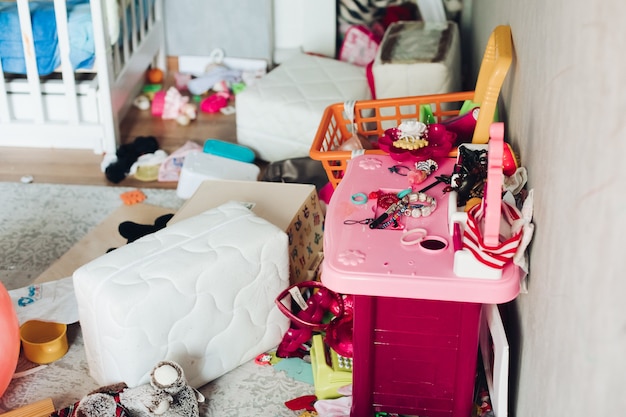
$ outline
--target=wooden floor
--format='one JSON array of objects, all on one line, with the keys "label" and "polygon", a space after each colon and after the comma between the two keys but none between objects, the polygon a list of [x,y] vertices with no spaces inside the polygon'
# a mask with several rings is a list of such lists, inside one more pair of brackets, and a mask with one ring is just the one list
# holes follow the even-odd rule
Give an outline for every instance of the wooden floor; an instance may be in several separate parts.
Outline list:
[{"label": "wooden floor", "polygon": [[[117,185],[108,181],[100,167],[103,157],[89,150],[73,150],[22,148],[0,148],[0,181],[11,182],[20,181],[23,177],[32,176],[34,182],[118,186],[152,188],[176,188],[177,182],[141,182],[129,176]],[[155,136],[161,148],[170,154],[191,139],[202,145],[207,138],[214,138],[236,143],[235,115],[209,114],[199,112],[198,118],[187,126],[182,126],[173,120],[164,120],[152,116],[150,111],[142,111],[133,107],[120,125],[120,130],[122,143],[132,143],[137,136]]]}]

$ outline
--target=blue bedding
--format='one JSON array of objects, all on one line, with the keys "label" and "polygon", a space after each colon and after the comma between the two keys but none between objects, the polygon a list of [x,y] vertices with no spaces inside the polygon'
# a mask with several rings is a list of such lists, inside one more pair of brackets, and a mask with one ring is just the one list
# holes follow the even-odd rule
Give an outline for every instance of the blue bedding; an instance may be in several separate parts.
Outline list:
[{"label": "blue bedding", "polygon": [[[49,1],[29,1],[37,65],[40,75],[47,75],[54,71],[61,63],[59,54],[56,22],[53,2]],[[67,0],[68,16],[68,29],[70,37],[70,60],[74,69],[89,68],[94,64],[94,43],[89,0]],[[16,3],[0,3],[0,55],[3,71],[9,73],[25,74],[26,70],[18,12]]]}]

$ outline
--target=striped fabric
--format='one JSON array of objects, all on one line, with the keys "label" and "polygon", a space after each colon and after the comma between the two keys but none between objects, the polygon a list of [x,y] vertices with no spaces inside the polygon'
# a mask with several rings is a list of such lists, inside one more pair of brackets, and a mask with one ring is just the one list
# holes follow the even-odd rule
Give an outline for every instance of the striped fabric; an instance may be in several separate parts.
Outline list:
[{"label": "striped fabric", "polygon": [[520,220],[522,215],[517,208],[503,201],[501,207],[503,218],[511,227],[509,237],[504,239],[497,246],[486,246],[483,242],[482,229],[481,225],[484,215],[482,204],[478,204],[471,208],[467,213],[468,217],[463,236],[463,243],[464,249],[468,249],[476,258],[480,262],[493,268],[502,269],[512,259],[516,252],[522,237],[522,230]]},{"label": "striped fabric", "polygon": [[338,18],[340,25],[364,25],[368,26],[383,16],[387,7],[389,6],[402,4],[405,0],[340,0],[338,10]]}]

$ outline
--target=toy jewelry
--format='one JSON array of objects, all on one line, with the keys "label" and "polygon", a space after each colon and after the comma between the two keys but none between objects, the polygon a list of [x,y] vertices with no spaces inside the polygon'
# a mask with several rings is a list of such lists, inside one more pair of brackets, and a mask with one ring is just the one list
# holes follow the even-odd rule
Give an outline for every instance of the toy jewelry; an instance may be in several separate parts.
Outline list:
[{"label": "toy jewelry", "polygon": [[426,229],[420,228],[414,228],[416,229],[407,230],[403,232],[399,242],[405,246],[409,246],[418,245],[427,250],[436,251],[444,249],[447,247],[447,241],[444,239],[437,236],[428,236]]},{"label": "toy jewelry", "polygon": [[384,212],[369,224],[370,229],[383,228],[389,227],[392,223],[396,227],[398,227],[398,220],[401,215],[408,216],[415,218],[430,216],[436,208],[436,199],[422,192],[414,193],[407,189],[400,192],[396,197],[398,200],[390,205]]},{"label": "toy jewelry", "polygon": [[406,176],[411,170],[408,166],[402,165],[392,165],[394,166],[388,168],[389,172],[399,174],[397,175]]},{"label": "toy jewelry", "polygon": [[438,176],[440,177],[436,177],[436,181],[423,188],[418,191],[418,193],[424,193],[437,185],[442,182],[446,183],[446,179],[442,176]]},{"label": "toy jewelry", "polygon": [[430,216],[437,206],[436,199],[433,197],[421,192],[408,194],[408,203],[406,213],[408,215],[415,218],[424,217]]},{"label": "toy jewelry", "polygon": [[369,224],[369,228],[372,229],[379,228],[379,226],[382,226],[385,221],[389,216],[394,214],[397,210],[399,208],[400,204],[401,203],[397,202],[395,203],[394,203],[386,209],[387,210]]},{"label": "toy jewelry", "polygon": [[399,199],[401,199],[408,195],[412,191],[411,188],[407,188],[407,189],[402,190],[396,194]]},{"label": "toy jewelry", "polygon": [[438,169],[438,165],[437,162],[432,159],[428,159],[428,160],[416,162],[414,167],[418,170],[426,172],[428,176]]},{"label": "toy jewelry", "polygon": [[393,228],[401,228],[399,221],[400,216],[404,213],[405,209],[401,208],[393,214],[391,218],[378,226],[379,229],[384,229],[388,227],[393,225]]},{"label": "toy jewelry", "polygon": [[379,193],[378,197],[377,198],[377,203],[378,207],[379,207],[386,210],[387,209],[392,205],[398,202],[399,200],[397,194],[391,193]]},{"label": "toy jewelry", "polygon": [[458,191],[457,203],[458,207],[464,206],[469,199],[474,197],[481,198],[483,197],[485,183],[487,175],[487,151],[483,149],[471,149],[466,146],[462,145],[458,147],[459,155],[457,159],[449,186],[445,188],[448,191]]},{"label": "toy jewelry", "polygon": [[347,219],[342,222],[346,225],[351,225],[360,224],[364,225],[369,224],[375,220],[372,218],[368,218],[361,220]]},{"label": "toy jewelry", "polygon": [[351,198],[352,203],[359,205],[364,204],[368,201],[368,198],[366,194],[362,193],[356,193],[352,195]]},{"label": "toy jewelry", "polygon": [[438,168],[438,164],[432,159],[421,161],[415,163],[415,169],[410,171],[407,176],[408,177],[408,181],[411,186],[421,183]]},{"label": "toy jewelry", "polygon": [[415,245],[421,242],[427,235],[427,230],[422,228],[414,228],[416,229],[407,230],[401,234],[400,243],[406,246]]}]

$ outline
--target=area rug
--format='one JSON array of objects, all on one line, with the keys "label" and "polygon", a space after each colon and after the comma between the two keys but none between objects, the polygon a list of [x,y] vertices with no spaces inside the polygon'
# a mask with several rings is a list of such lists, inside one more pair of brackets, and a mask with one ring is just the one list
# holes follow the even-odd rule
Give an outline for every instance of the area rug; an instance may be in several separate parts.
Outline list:
[{"label": "area rug", "polygon": [[[0,279],[8,290],[22,287],[28,285],[46,269],[48,265],[65,253],[85,235],[118,207],[124,204],[120,196],[133,188],[74,185],[64,185],[32,183],[28,184],[18,183],[0,182],[0,194],[2,202],[0,206]],[[177,197],[174,189],[141,189],[146,196],[146,203],[167,208],[178,209],[184,201]]]},{"label": "area rug", "polygon": [[[0,182],[0,280],[8,290],[26,287],[61,256],[123,203],[119,195],[132,188],[98,186],[7,183]],[[306,374],[306,364],[294,364],[290,361],[281,361],[282,366],[264,366],[249,362],[201,388],[206,400],[201,409],[201,417],[237,417],[242,416],[289,417],[301,414],[290,410],[283,403],[301,396],[313,394],[314,388]],[[71,404],[98,386],[89,375],[79,324],[69,326],[68,337],[71,348],[62,359],[13,380],[0,400],[0,414],[46,398],[51,398],[58,409]],[[179,208],[185,201],[178,198],[174,190],[142,189],[147,198],[146,203],[173,209]]]}]

